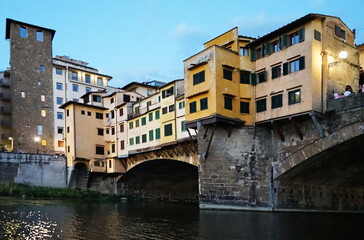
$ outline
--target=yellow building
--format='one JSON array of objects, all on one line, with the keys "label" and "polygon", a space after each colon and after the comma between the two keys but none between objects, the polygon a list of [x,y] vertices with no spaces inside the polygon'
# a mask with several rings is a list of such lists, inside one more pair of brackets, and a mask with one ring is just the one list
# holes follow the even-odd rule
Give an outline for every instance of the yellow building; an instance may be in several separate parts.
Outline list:
[{"label": "yellow building", "polygon": [[[354,41],[354,34],[339,18],[316,14],[308,14],[246,45],[252,50],[251,58],[255,63],[254,76],[256,80],[256,123],[262,123],[305,114],[311,115],[317,113],[324,113],[326,106],[326,101],[333,96],[334,92],[344,92],[345,86],[350,85],[354,88],[358,83],[358,56]],[[346,57],[339,54],[346,53]]]},{"label": "yellow building", "polygon": [[205,49],[184,61],[185,83],[186,115],[186,127],[191,128],[196,128],[199,121],[202,125],[221,122],[233,125],[252,125],[254,118],[254,94],[254,88],[251,84],[250,73],[253,69],[253,65],[248,57],[249,52],[246,45],[255,39],[238,35],[238,29],[234,28],[204,44]]}]

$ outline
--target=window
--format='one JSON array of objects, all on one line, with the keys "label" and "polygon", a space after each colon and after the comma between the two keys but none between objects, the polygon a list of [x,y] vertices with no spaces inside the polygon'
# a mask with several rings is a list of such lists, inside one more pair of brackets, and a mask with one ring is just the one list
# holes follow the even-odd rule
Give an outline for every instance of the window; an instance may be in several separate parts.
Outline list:
[{"label": "window", "polygon": [[101,96],[99,95],[93,95],[92,98],[94,102],[100,102],[101,104]]},{"label": "window", "polygon": [[70,152],[70,146],[67,146],[67,152]]},{"label": "window", "polygon": [[125,144],[124,140],[121,140],[120,143],[120,149],[123,150],[125,149]]},{"label": "window", "polygon": [[256,102],[256,110],[257,112],[261,112],[266,111],[266,98],[258,100]]},{"label": "window", "polygon": [[181,109],[185,108],[185,101],[182,101],[178,103],[179,109]]},{"label": "window", "polygon": [[62,121],[63,117],[63,112],[57,112],[57,119],[61,119]]},{"label": "window", "polygon": [[142,126],[146,125],[146,117],[143,117],[141,120],[141,122]]},{"label": "window", "polygon": [[36,33],[36,39],[37,41],[41,41],[42,43],[43,39],[43,31],[37,30]]},{"label": "window", "polygon": [[163,108],[162,109],[162,114],[167,114],[168,113],[168,109],[169,108],[165,107]]},{"label": "window", "polygon": [[44,72],[45,70],[45,66],[44,65],[40,65],[40,69],[39,67],[40,72]]},{"label": "window", "polygon": [[67,133],[70,133],[70,127],[68,125],[67,129]]},{"label": "window", "polygon": [[155,129],[155,138],[156,140],[160,139],[160,128],[156,128],[158,129]]},{"label": "window", "polygon": [[197,111],[196,102],[196,101],[189,103],[190,113],[195,113]]},{"label": "window", "polygon": [[46,110],[41,110],[41,115],[42,117],[46,117]]},{"label": "window", "polygon": [[78,81],[78,76],[77,72],[71,72],[71,79],[77,81]]},{"label": "window", "polygon": [[292,61],[284,63],[283,66],[283,75],[288,75],[288,73],[292,73],[297,71],[305,69],[305,58],[306,57],[302,56],[301,57]]},{"label": "window", "polygon": [[97,112],[95,114],[96,119],[103,119],[103,113]]},{"label": "window", "polygon": [[130,95],[124,94],[123,97],[123,101],[126,102],[130,102]]},{"label": "window", "polygon": [[280,94],[278,95],[272,96],[271,99],[271,108],[273,109],[278,108],[283,106],[283,100],[282,102],[283,96],[284,95]]},{"label": "window", "polygon": [[240,113],[244,113],[249,114],[250,110],[249,112],[250,106],[249,102],[244,101],[240,101]]},{"label": "window", "polygon": [[266,72],[264,69],[264,71],[257,73],[257,77],[258,83],[262,83],[266,81]]},{"label": "window", "polygon": [[134,113],[136,114],[140,113],[140,108],[138,105],[136,108],[135,106]]},{"label": "window", "polygon": [[139,119],[138,118],[135,122],[135,127],[139,127],[140,123]]},{"label": "window", "polygon": [[170,105],[169,108],[169,112],[173,112],[175,109],[175,105],[173,104],[174,105]]},{"label": "window", "polygon": [[122,107],[119,111],[119,116],[123,116],[123,112],[124,112]]},{"label": "window", "polygon": [[48,145],[47,144],[47,141],[44,139],[41,140],[41,145],[44,146]]},{"label": "window", "polygon": [[140,144],[140,136],[136,136],[138,137],[135,137],[135,144]]},{"label": "window", "polygon": [[193,75],[193,85],[196,85],[201,83],[205,81],[205,72],[204,70],[200,72]]},{"label": "window", "polygon": [[81,114],[84,115],[85,115],[85,110],[81,110]]},{"label": "window", "polygon": [[248,48],[244,47],[240,47],[240,55],[244,56],[248,56],[249,54]]},{"label": "window", "polygon": [[85,77],[85,82],[87,83],[91,83],[91,76],[88,74],[86,74]]},{"label": "window", "polygon": [[346,39],[346,34],[345,30],[340,27],[336,25],[335,26],[335,34],[338,38],[339,37],[343,39]]},{"label": "window", "polygon": [[86,93],[87,93],[91,92],[91,88],[90,87],[86,87]]},{"label": "window", "polygon": [[149,141],[153,141],[154,139],[154,132],[155,131],[151,130],[149,132]]},{"label": "window", "polygon": [[63,83],[57,82],[56,85],[56,89],[59,90],[63,90]]},{"label": "window", "polygon": [[37,125],[37,135],[40,136],[42,135],[42,125]]},{"label": "window", "polygon": [[208,109],[208,98],[207,97],[205,98],[200,99],[200,107],[201,111],[204,110]]},{"label": "window", "polygon": [[315,30],[314,31],[314,39],[320,41],[321,41],[321,33],[319,31]]},{"label": "window", "polygon": [[233,104],[232,106],[233,98],[230,96],[224,96],[224,108],[228,110],[233,110]]},{"label": "window", "polygon": [[173,133],[172,128],[172,124],[167,124],[165,125],[164,126],[164,136],[171,136]]},{"label": "window", "polygon": [[250,84],[250,72],[248,71],[241,71],[240,74],[240,83],[243,84]]},{"label": "window", "polygon": [[104,129],[100,128],[97,129],[97,134],[100,136],[104,136]]},{"label": "window", "polygon": [[181,132],[185,132],[186,130],[185,125],[185,121],[181,121]]},{"label": "window", "polygon": [[142,136],[142,143],[148,142],[147,141],[147,136],[148,135],[144,134]]},{"label": "window", "polygon": [[129,144],[130,146],[134,145],[134,138],[129,138]]},{"label": "window", "polygon": [[124,132],[124,124],[120,124],[119,126],[120,128],[120,132]]},{"label": "window", "polygon": [[114,98],[111,98],[110,100],[110,104],[114,103]]},{"label": "window", "polygon": [[56,74],[58,75],[62,75],[62,69],[58,68],[56,68]]},{"label": "window", "polygon": [[133,122],[129,122],[129,129],[133,129]]},{"label": "window", "polygon": [[73,83],[72,88],[74,92],[78,92],[79,88],[80,87],[76,84],[74,84]]},{"label": "window", "polygon": [[41,101],[44,102],[45,100],[45,95],[41,95]]},{"label": "window", "polygon": [[298,103],[302,102],[301,101],[301,90],[299,89],[295,89],[297,90],[289,91],[288,94],[288,104],[290,105]]},{"label": "window", "polygon": [[223,78],[228,80],[232,80],[232,70],[224,68],[223,71]]},{"label": "window", "polygon": [[278,39],[277,41],[273,42],[273,52],[277,52],[281,50],[281,47]]},{"label": "window", "polygon": [[103,86],[103,82],[102,78],[97,78],[97,85],[99,86]]},{"label": "window", "polygon": [[299,36],[297,31],[296,33],[294,33],[289,36],[290,38],[290,45],[293,45],[299,43]]},{"label": "window", "polygon": [[62,127],[57,127],[57,133],[59,134],[63,134],[64,128]]},{"label": "window", "polygon": [[22,26],[20,26],[20,37],[26,38],[27,36],[27,28]]},{"label": "window", "polygon": [[281,65],[277,65],[279,66],[272,67],[271,72],[272,70],[272,79],[273,79],[277,78],[281,76],[281,72],[282,68]]},{"label": "window", "polygon": [[160,112],[158,109],[155,113],[155,118],[157,121],[160,117]]},{"label": "window", "polygon": [[[87,113],[88,116],[91,116],[92,114],[89,110]],[[67,115],[68,117],[68,114]]]},{"label": "window", "polygon": [[148,114],[149,122],[153,121],[153,113],[152,112]]},{"label": "window", "polygon": [[23,90],[21,93],[21,97],[24,98],[25,98],[25,92]]},{"label": "window", "polygon": [[174,94],[174,88],[173,86],[167,89],[162,91],[162,99],[166,98]]},{"label": "window", "polygon": [[110,112],[111,119],[114,119],[115,117],[115,112],[116,111],[112,110]]},{"label": "window", "polygon": [[114,135],[115,135],[115,127],[112,127],[111,130],[111,134]]},{"label": "window", "polygon": [[75,102],[79,102],[79,99],[73,98],[72,101]]},{"label": "window", "polygon": [[[112,153],[115,153],[115,144],[112,144],[111,148],[112,146]],[[111,167],[111,160],[110,159],[109,164],[110,162],[109,167]]]},{"label": "window", "polygon": [[66,115],[68,118],[69,114],[69,109],[67,109],[66,111]]},{"label": "window", "polygon": [[60,148],[64,148],[64,141],[60,140],[58,140],[58,147]]},{"label": "window", "polygon": [[96,154],[99,155],[104,155],[104,146],[100,145],[96,145]]},{"label": "window", "polygon": [[57,104],[61,105],[62,103],[63,105],[63,98],[59,97],[57,97]]}]

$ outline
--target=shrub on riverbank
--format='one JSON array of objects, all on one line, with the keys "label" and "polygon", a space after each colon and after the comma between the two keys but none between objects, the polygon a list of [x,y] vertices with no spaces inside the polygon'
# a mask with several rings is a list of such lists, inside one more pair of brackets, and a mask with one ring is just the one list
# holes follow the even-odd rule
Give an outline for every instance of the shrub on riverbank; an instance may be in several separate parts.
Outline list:
[{"label": "shrub on riverbank", "polygon": [[0,183],[0,197],[14,197],[18,198],[55,199],[72,199],[95,200],[119,200],[121,196],[113,195],[104,195],[98,192],[85,190],[81,190],[67,189],[56,188],[38,187],[25,185],[21,184],[7,183]]}]

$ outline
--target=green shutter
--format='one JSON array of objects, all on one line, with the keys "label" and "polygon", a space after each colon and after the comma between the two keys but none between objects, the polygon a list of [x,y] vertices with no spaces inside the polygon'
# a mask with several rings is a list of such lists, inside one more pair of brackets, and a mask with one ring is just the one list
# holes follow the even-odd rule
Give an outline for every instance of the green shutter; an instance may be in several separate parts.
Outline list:
[{"label": "green shutter", "polygon": [[154,132],[155,131],[151,130],[149,132],[149,141],[153,141],[154,139]]},{"label": "green shutter", "polygon": [[156,128],[158,129],[155,129],[155,138],[156,140],[160,139],[160,128]]},{"label": "green shutter", "polygon": [[257,85],[257,77],[256,73],[251,73],[251,84],[253,85]]},{"label": "green shutter", "polygon": [[265,69],[263,72],[264,82],[268,81],[267,80],[267,73]]},{"label": "green shutter", "polygon": [[263,46],[263,52],[264,56],[272,54],[271,53],[272,45],[269,41],[268,43],[264,43]]},{"label": "green shutter", "polygon": [[288,62],[285,62],[283,65],[283,75],[285,75],[283,76],[288,75]]},{"label": "green shutter", "polygon": [[301,70],[305,69],[305,57],[303,56],[302,55],[299,59],[299,70]]},{"label": "green shutter", "polygon": [[279,38],[279,44],[281,49],[287,47],[287,35],[281,35]]},{"label": "green shutter", "polygon": [[304,40],[304,35],[305,31],[304,30],[306,29],[302,28],[298,31],[299,37],[299,42],[303,42]]},{"label": "green shutter", "polygon": [[251,53],[250,58],[251,56],[251,61],[255,61],[256,59],[256,53],[255,49],[251,49]]}]

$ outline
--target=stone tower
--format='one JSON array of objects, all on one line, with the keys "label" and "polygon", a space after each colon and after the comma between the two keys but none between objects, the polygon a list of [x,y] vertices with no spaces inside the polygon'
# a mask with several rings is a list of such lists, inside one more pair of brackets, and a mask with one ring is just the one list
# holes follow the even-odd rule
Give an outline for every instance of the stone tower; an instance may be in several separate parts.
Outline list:
[{"label": "stone tower", "polygon": [[10,39],[10,68],[11,84],[10,88],[11,96],[11,107],[12,111],[11,132],[14,143],[14,151],[21,149],[26,152],[42,152],[49,153],[53,151],[53,129],[54,121],[52,73],[52,41],[56,30],[49,29],[10,19],[6,19],[6,39]]}]

